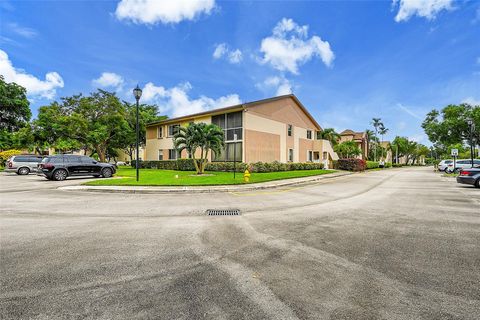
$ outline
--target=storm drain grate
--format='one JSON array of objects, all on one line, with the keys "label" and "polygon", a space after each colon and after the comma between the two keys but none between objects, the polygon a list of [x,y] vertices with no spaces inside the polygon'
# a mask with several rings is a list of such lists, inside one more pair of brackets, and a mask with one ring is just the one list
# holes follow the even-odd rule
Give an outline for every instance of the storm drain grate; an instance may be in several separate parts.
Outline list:
[{"label": "storm drain grate", "polygon": [[209,209],[207,210],[206,211],[207,215],[212,216],[233,216],[231,215],[236,216],[240,215],[240,210],[238,209]]}]

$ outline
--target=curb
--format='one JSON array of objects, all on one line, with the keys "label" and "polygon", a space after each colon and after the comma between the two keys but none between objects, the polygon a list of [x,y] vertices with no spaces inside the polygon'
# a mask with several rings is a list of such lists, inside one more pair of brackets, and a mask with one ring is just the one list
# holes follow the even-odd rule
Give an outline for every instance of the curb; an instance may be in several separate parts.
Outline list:
[{"label": "curb", "polygon": [[251,191],[269,189],[273,189],[281,187],[307,184],[311,184],[320,181],[355,174],[351,172],[335,172],[337,173],[326,174],[312,177],[288,179],[244,185],[203,186],[188,186],[184,187],[180,186],[100,186],[90,186],[80,185],[59,187],[58,190],[69,191],[99,192],[104,193],[122,193],[145,194],[156,194],[179,193],[206,193],[229,192],[236,192]]}]

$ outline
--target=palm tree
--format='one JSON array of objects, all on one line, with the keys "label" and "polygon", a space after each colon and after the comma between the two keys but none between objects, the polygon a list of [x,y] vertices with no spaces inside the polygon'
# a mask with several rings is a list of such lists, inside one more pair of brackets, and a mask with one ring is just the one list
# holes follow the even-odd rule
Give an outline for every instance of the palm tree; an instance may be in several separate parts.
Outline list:
[{"label": "palm tree", "polygon": [[333,146],[337,144],[340,139],[340,134],[335,131],[335,129],[331,128],[326,128],[322,131],[319,131],[318,134],[318,138],[328,140],[332,145]]},{"label": "palm tree", "polygon": [[[378,142],[378,136],[377,138],[378,133],[378,129],[382,126],[383,126],[383,123],[381,122],[381,118],[372,118],[372,122],[371,123],[375,129],[375,137]],[[374,161],[376,161],[376,158],[377,144],[375,144],[374,153]]]},{"label": "palm tree", "polygon": [[[178,132],[174,136],[174,145],[177,151],[180,152],[185,149],[192,158],[198,175],[204,173],[205,166],[208,160],[208,155],[211,150],[216,156],[221,154],[221,152],[224,147],[224,133],[222,129],[216,125],[203,123],[192,123],[185,127],[180,127]],[[197,149],[200,149],[200,159],[196,158]]]},{"label": "palm tree", "polygon": [[379,131],[379,132],[381,136],[382,158],[384,157],[383,150],[384,152],[383,141],[383,137],[389,130],[389,129],[385,127],[383,123],[382,123],[380,128]]}]

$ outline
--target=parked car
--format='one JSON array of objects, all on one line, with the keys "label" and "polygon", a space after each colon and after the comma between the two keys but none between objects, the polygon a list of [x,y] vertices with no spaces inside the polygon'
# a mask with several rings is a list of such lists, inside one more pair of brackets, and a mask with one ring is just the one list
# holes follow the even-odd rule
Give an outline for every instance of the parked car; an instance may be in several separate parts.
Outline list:
[{"label": "parked car", "polygon": [[31,172],[36,172],[38,165],[42,160],[43,157],[38,155],[17,155],[9,158],[6,163],[5,172],[14,172],[20,175],[27,175]]},{"label": "parked car", "polygon": [[48,156],[42,160],[42,161],[38,166],[37,174],[45,177],[50,180],[54,180],[59,181],[64,180],[68,177],[73,176],[89,176],[110,178],[116,171],[115,165],[99,162],[94,159],[87,156],[69,155],[56,155],[54,156]]},{"label": "parked car", "polygon": [[457,183],[473,185],[478,188],[480,188],[480,168],[464,168],[466,169],[462,169],[456,179]]},{"label": "parked car", "polygon": [[[460,159],[455,162],[455,169],[454,166],[454,162],[450,163],[445,171],[445,172],[450,173],[456,173],[460,172],[461,169],[472,168],[471,159]],[[475,167],[480,166],[480,159],[474,159],[473,167]]]},{"label": "parked car", "polygon": [[439,164],[438,165],[438,170],[441,171],[446,171],[446,168],[447,170],[449,164],[454,162],[452,161],[454,160],[448,159],[446,160],[441,160]]}]

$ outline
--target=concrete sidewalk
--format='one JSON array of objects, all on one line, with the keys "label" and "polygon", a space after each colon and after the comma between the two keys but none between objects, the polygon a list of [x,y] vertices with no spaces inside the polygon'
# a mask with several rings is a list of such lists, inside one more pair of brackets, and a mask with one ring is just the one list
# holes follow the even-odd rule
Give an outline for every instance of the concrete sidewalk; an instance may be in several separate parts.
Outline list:
[{"label": "concrete sidewalk", "polygon": [[98,186],[76,185],[59,187],[58,190],[75,191],[101,192],[110,193],[138,193],[145,194],[168,193],[204,193],[227,192],[238,192],[277,188],[281,187],[314,183],[323,180],[350,175],[354,173],[346,171],[340,171],[334,173],[315,176],[278,180],[266,182],[250,184],[230,185],[206,186]]}]

